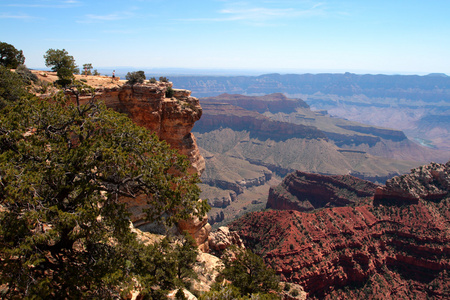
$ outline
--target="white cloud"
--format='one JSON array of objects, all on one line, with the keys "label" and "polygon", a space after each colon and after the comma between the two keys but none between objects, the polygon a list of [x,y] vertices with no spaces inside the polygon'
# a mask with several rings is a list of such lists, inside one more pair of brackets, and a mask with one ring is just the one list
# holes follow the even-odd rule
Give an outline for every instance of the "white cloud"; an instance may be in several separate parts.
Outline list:
[{"label": "white cloud", "polygon": [[[211,21],[216,22],[237,21],[241,21],[249,24],[258,25],[271,25],[273,22],[283,20],[302,17],[310,17],[324,15],[326,14],[326,9],[323,3],[310,4],[308,7],[300,9],[301,8],[287,7],[283,8],[275,7],[267,7],[256,5],[251,5],[246,2],[234,2],[222,1],[226,3],[225,7],[219,11],[218,10],[219,16],[211,18],[198,18],[184,19],[184,21]],[[276,5],[278,3],[274,2],[272,3]]]},{"label": "white cloud", "polygon": [[57,0],[59,1],[34,1],[36,2],[31,4],[29,3],[17,3],[9,4],[6,6],[13,7],[36,8],[67,8],[75,6],[82,4],[83,3],[77,0],[65,0],[61,1]]},{"label": "white cloud", "polygon": [[34,19],[35,17],[27,15],[21,14],[22,15],[17,15],[5,13],[1,14],[0,15],[0,19],[16,19],[27,20]]}]

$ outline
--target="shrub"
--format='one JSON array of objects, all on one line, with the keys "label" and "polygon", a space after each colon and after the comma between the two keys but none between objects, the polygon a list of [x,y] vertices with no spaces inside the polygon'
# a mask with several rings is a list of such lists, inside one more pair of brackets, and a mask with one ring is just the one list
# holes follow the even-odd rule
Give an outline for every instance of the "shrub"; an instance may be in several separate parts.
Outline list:
[{"label": "shrub", "polygon": [[165,94],[166,98],[172,98],[174,94],[174,92],[173,88],[169,86],[170,87],[167,87]]},{"label": "shrub", "polygon": [[23,81],[27,84],[36,83],[38,80],[37,76],[30,71],[25,65],[22,64],[18,66],[16,70],[16,73],[20,75]]},{"label": "shrub", "polygon": [[159,81],[164,82],[169,82],[169,79],[165,77],[161,76],[159,79]]},{"label": "shrub", "polygon": [[132,72],[128,72],[126,76],[127,82],[127,84],[133,85],[139,83],[143,83],[146,78],[145,75],[144,71],[134,71]]}]

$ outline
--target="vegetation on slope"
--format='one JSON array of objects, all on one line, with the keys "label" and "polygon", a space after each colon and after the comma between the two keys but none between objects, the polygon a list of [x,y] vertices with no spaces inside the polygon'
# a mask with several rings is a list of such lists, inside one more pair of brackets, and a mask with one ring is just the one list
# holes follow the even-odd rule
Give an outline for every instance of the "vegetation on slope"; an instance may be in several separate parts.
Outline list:
[{"label": "vegetation on slope", "polygon": [[[42,100],[26,92],[20,76],[0,66],[0,79],[2,86],[0,93],[1,112],[0,131],[0,242],[2,298],[111,298],[126,294],[132,289],[140,289],[142,294],[157,297],[182,284],[184,277],[177,270],[181,256],[184,260],[189,255],[178,255],[165,243],[146,245],[136,239],[136,235],[131,231],[128,213],[122,199],[146,194],[151,205],[146,217],[152,221],[170,224],[193,215],[204,215],[207,205],[199,201],[198,176],[186,173],[189,162],[150,132],[136,125],[128,118],[93,101],[81,106],[71,103],[61,93],[48,100]],[[85,87],[79,86],[79,92],[86,92]]]}]

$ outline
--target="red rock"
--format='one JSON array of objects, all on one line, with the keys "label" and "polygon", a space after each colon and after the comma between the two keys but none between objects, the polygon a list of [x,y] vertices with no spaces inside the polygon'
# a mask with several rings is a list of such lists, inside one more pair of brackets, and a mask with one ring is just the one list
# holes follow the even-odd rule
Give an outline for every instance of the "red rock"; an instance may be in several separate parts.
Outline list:
[{"label": "red rock", "polygon": [[281,184],[270,189],[267,207],[280,210],[284,210],[311,211],[315,209],[324,207],[343,206],[351,204],[359,204],[364,202],[368,202],[375,192],[377,185],[367,181],[348,175],[334,175],[330,176],[297,171],[286,176]]},{"label": "red rock", "polygon": [[[166,91],[173,83],[158,82],[132,85],[117,85],[113,87],[96,89],[95,94],[96,99],[104,102],[107,107],[128,115],[136,124],[144,127],[155,133],[160,139],[165,141],[182,154],[187,156],[191,163],[189,172],[201,174],[205,167],[205,162],[199,151],[196,141],[191,131],[195,122],[199,120],[202,114],[202,109],[197,98],[191,96],[191,91],[174,89],[173,98],[166,98]],[[187,231],[192,235],[200,249],[205,252],[209,251],[208,236],[212,228],[207,222],[207,216],[200,219],[196,218],[180,221],[178,225],[179,232]],[[128,198],[122,201],[127,203],[129,209],[132,214],[131,219],[136,226],[143,226],[148,225],[145,216],[144,209],[148,208],[147,199],[143,194],[133,199]],[[81,103],[88,101],[92,98],[88,95],[79,98]]]},{"label": "red rock", "polygon": [[[442,299],[450,297],[449,281],[450,263],[450,201],[448,184],[448,164],[430,164],[418,170],[412,170],[412,174],[395,179],[384,189],[392,195],[392,190],[401,191],[398,187],[403,189],[403,195],[419,196],[417,201],[384,202],[382,197],[376,205],[369,203],[353,207],[343,207],[325,208],[311,212],[285,211],[267,211],[248,214],[231,225],[231,229],[237,230],[247,246],[253,249],[261,249],[258,253],[287,281],[302,285],[310,298],[341,299],[392,299],[417,297],[417,299],[432,298]],[[324,180],[324,189],[328,189],[330,180]],[[320,185],[315,181],[315,186],[318,191]],[[295,190],[308,190],[297,186]]]}]

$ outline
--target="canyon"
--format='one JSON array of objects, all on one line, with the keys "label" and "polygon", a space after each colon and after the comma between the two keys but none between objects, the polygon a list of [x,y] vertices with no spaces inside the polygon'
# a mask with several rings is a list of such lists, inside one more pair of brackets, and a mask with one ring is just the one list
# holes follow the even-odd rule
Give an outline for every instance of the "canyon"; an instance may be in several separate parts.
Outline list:
[{"label": "canyon", "polygon": [[342,74],[279,74],[275,73],[256,76],[173,76],[172,80],[176,86],[191,90],[196,97],[210,97],[225,93],[243,94],[249,96],[258,96],[275,93],[282,93],[292,98],[300,98],[310,105],[313,110],[326,110],[331,115],[366,124],[388,128],[393,128],[404,131],[410,139],[432,148],[450,151],[450,112],[449,108],[450,98],[450,78],[444,74],[431,74],[423,76],[413,75],[378,75],[346,73]]},{"label": "canyon", "polygon": [[202,176],[202,198],[208,198],[212,207],[210,214],[210,224],[229,221],[239,214],[263,208],[271,185],[277,185],[285,175],[296,170],[332,175],[347,174],[376,182],[384,182],[393,176],[403,174],[433,158],[444,159],[440,155],[411,141],[399,130],[370,126],[330,116],[325,111],[312,111],[302,99],[291,99],[280,93],[261,96],[250,96],[231,94],[223,94],[215,97],[199,98],[203,111],[202,118],[195,124],[193,131],[196,137],[202,154],[206,160],[206,169]]},{"label": "canyon", "polygon": [[[376,186],[369,182],[365,183],[358,179],[331,176],[327,179],[322,176],[297,172],[290,175],[281,183],[284,196],[270,199],[267,206],[278,209],[249,214],[232,224],[231,228],[238,231],[245,245],[264,257],[267,263],[277,270],[283,280],[301,284],[311,299],[358,298],[373,299],[424,298],[444,299],[450,296],[449,274],[450,268],[450,209],[450,162],[443,164],[432,163],[414,169],[408,174],[392,178],[384,185]],[[302,199],[314,199],[318,205],[307,212],[291,199],[298,199],[300,194]],[[341,200],[327,205],[333,198]],[[312,188],[322,185],[322,189]],[[358,191],[365,193],[358,196]]]},{"label": "canyon", "polygon": [[[259,96],[226,95],[200,100],[192,96],[189,90],[175,89],[170,81],[129,85],[107,78],[100,82],[87,82],[95,88],[95,97],[114,110],[127,114],[134,122],[151,130],[189,159],[191,163],[190,172],[202,175],[202,198],[208,198],[212,208],[208,216],[179,222],[177,229],[181,232],[185,230],[192,234],[202,252],[219,251],[231,244],[244,245],[263,257],[268,265],[275,269],[283,281],[302,286],[310,299],[358,298],[377,299],[394,299],[411,297],[444,299],[450,297],[449,273],[450,269],[450,193],[450,162],[423,164],[418,161],[404,160],[414,157],[421,159],[436,154],[410,143],[402,131],[367,125],[331,117],[324,111],[312,111],[304,100],[288,98],[282,94]],[[133,223],[140,229],[147,230],[153,226],[145,222],[142,215],[146,199],[138,197],[128,203]],[[223,227],[212,234],[210,223],[217,227],[237,216],[241,217],[230,225],[231,231]],[[173,96],[167,98],[166,91],[173,88]],[[87,101],[90,95],[80,97],[82,101]],[[51,78],[49,71],[42,79]]]}]

